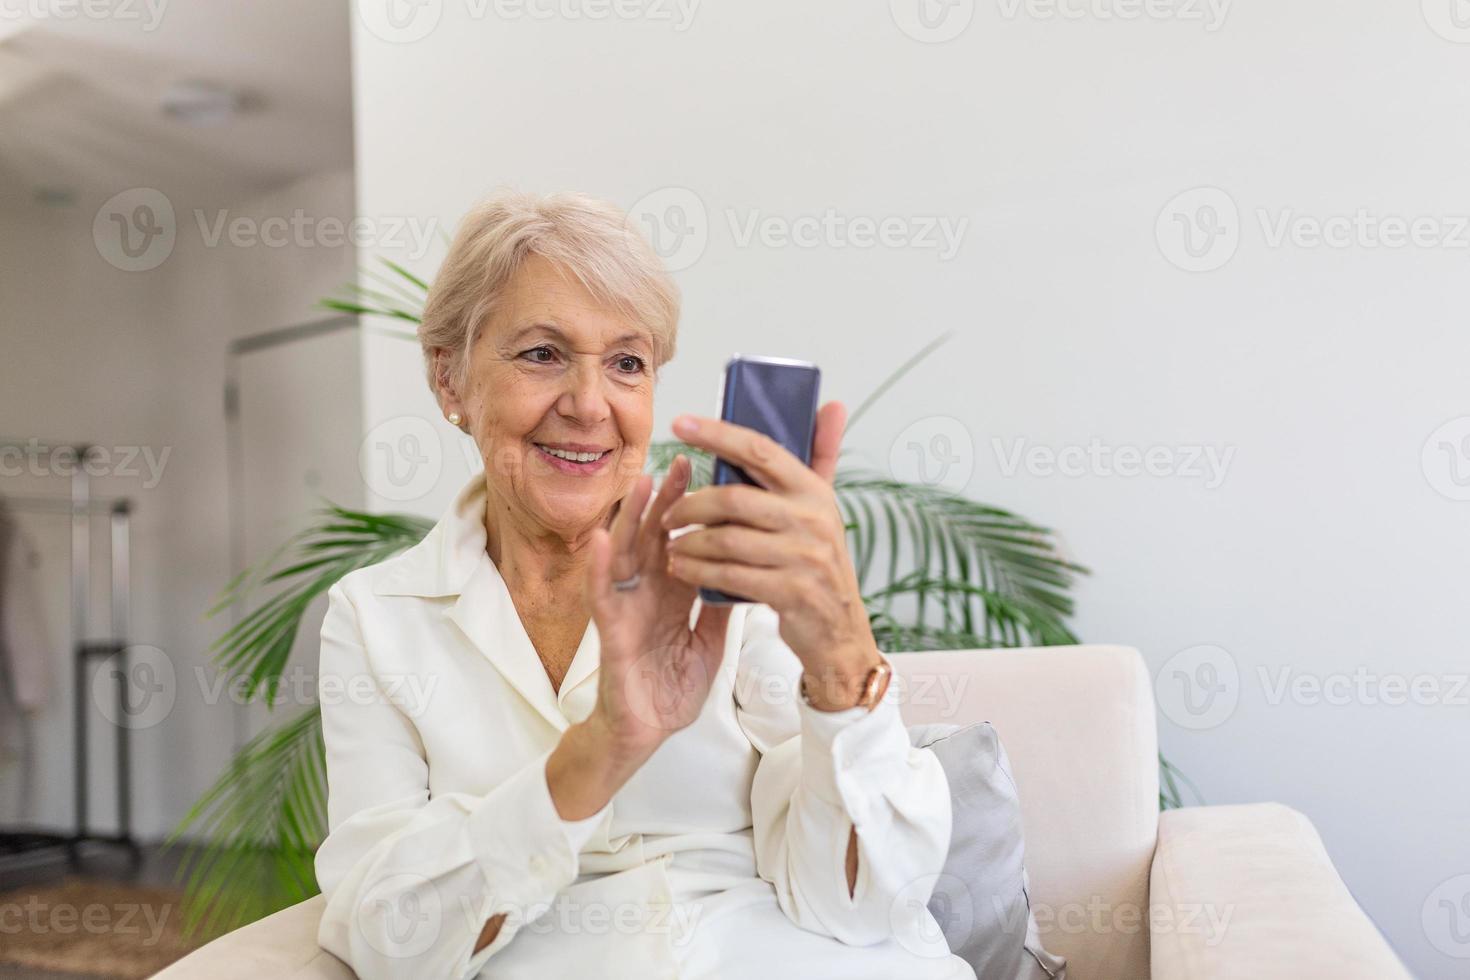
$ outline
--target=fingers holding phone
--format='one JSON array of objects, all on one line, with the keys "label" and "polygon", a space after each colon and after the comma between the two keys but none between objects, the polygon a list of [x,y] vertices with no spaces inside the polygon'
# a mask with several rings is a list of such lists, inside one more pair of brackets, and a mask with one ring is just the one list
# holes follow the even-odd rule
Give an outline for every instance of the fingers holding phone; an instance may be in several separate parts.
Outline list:
[{"label": "fingers holding phone", "polygon": [[780,388],[767,373],[754,379],[739,372],[733,364],[727,380],[721,420],[682,416],[675,422],[675,433],[690,444],[716,455],[716,484],[684,497],[671,506],[662,521],[668,529],[701,525],[669,542],[670,574],[700,588],[704,602],[756,601],[769,605],[780,615],[782,636],[808,668],[870,661],[876,649],[847,550],[845,530],[831,485],[846,415],[838,402],[816,408],[816,369],[808,364],[801,383]]}]

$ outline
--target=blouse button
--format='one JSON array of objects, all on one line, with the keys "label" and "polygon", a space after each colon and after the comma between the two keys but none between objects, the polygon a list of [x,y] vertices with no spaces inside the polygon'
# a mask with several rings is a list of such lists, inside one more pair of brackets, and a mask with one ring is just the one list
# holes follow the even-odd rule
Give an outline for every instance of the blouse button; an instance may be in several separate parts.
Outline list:
[{"label": "blouse button", "polygon": [[541,874],[545,872],[547,866],[544,858],[538,854],[532,856],[529,860],[528,864],[531,871],[536,874]]}]

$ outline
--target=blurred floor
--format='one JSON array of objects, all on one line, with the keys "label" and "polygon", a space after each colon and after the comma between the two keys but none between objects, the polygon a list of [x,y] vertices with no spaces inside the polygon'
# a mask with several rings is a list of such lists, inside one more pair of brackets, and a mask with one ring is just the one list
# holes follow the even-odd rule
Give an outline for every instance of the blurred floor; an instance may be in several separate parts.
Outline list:
[{"label": "blurred floor", "polygon": [[64,848],[28,854],[23,860],[11,858],[0,869],[0,892],[9,895],[0,906],[0,923],[7,935],[7,941],[0,944],[0,980],[107,980],[128,974],[126,966],[118,963],[120,969],[97,973],[67,972],[16,963],[19,934],[14,931],[17,919],[24,929],[25,908],[7,910],[5,905],[17,905],[16,891],[24,895],[32,890],[55,889],[80,879],[102,886],[112,885],[175,890],[173,879],[182,858],[178,848],[166,851],[159,845],[143,845],[141,863],[134,869],[126,851],[120,848],[92,844],[82,846],[76,866],[69,864]]}]

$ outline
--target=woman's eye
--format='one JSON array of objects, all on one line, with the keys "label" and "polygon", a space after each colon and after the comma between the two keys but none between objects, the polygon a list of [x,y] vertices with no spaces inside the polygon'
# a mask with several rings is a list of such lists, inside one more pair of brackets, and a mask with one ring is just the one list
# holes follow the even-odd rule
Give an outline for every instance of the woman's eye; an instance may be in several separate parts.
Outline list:
[{"label": "woman's eye", "polygon": [[623,355],[617,359],[617,366],[619,371],[630,374],[642,373],[645,367],[645,363],[642,358],[634,355]]},{"label": "woman's eye", "polygon": [[545,346],[541,346],[524,352],[521,356],[535,363],[544,364],[549,364],[555,359],[555,352],[549,347]]}]

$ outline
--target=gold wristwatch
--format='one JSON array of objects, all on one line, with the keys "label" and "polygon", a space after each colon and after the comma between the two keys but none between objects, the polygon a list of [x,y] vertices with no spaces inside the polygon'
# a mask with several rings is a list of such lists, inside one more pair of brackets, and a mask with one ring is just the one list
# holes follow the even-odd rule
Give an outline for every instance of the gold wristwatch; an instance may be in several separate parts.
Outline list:
[{"label": "gold wristwatch", "polygon": [[[888,679],[893,671],[886,659],[880,657],[880,663],[874,666],[866,675],[859,699],[852,707],[864,707],[871,710],[878,704],[886,690]],[[799,683],[800,694],[804,703],[818,710],[846,710],[844,709],[822,709],[812,703],[806,687],[807,678],[804,672]]]}]

